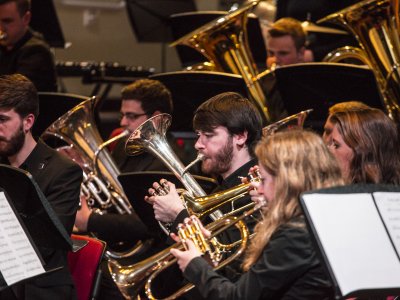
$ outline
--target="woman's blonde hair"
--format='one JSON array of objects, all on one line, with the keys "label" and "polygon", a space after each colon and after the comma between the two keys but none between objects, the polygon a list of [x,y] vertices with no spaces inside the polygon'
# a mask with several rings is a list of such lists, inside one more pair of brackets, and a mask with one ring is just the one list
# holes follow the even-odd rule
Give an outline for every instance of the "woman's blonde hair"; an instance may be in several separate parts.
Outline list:
[{"label": "woman's blonde hair", "polygon": [[342,185],[343,181],[340,169],[335,159],[325,145],[320,137],[314,133],[302,130],[289,130],[280,132],[262,140],[257,146],[255,151],[258,158],[258,163],[270,174],[274,177],[275,185],[275,199],[269,202],[268,207],[265,211],[263,220],[255,228],[255,235],[246,253],[243,265],[243,269],[246,271],[255,263],[268,243],[273,233],[281,226],[287,224],[293,226],[304,226],[302,222],[295,222],[294,218],[302,216],[302,212],[299,203],[299,197],[301,193],[306,191],[338,185]]}]

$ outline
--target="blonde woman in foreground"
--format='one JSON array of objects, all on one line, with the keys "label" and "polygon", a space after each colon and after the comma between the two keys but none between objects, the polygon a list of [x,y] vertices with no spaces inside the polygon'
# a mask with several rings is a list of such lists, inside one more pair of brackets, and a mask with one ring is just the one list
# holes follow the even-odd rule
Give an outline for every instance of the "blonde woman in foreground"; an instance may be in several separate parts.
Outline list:
[{"label": "blonde woman in foreground", "polygon": [[256,154],[258,159],[262,181],[258,188],[258,193],[265,198],[268,208],[263,210],[263,219],[258,224],[255,229],[256,234],[248,248],[244,258],[243,268],[244,272],[237,282],[233,283],[213,270],[191,241],[187,241],[189,251],[171,250],[172,254],[177,257],[179,266],[187,280],[195,284],[202,296],[207,299],[334,299],[333,290],[326,274],[319,261],[309,235],[299,203],[299,197],[301,193],[310,190],[335,186],[343,184],[339,166],[319,136],[311,132],[299,130],[292,130],[278,133],[261,141],[256,148]]}]

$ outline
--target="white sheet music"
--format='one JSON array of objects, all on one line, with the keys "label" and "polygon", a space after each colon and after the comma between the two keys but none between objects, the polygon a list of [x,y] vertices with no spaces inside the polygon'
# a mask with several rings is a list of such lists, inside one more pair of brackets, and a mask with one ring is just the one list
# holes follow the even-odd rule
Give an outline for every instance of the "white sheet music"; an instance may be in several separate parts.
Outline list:
[{"label": "white sheet music", "polygon": [[8,286],[22,280],[45,272],[39,258],[31,244],[23,229],[6,198],[4,192],[0,192],[0,271]]},{"label": "white sheet music", "polygon": [[306,206],[337,282],[343,295],[362,289],[374,289],[400,287],[400,262],[379,215],[371,194],[366,193],[352,194],[316,194],[303,195]]},{"label": "white sheet music", "polygon": [[398,254],[400,255],[400,193],[388,192],[377,192],[373,193],[375,200],[384,221],[391,237]]}]

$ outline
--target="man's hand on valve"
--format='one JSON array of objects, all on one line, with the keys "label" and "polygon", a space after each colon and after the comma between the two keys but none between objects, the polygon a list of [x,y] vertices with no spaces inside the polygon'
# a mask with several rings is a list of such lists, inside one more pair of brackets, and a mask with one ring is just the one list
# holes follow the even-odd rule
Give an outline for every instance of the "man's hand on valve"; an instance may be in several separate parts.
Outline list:
[{"label": "man's hand on valve", "polygon": [[155,217],[158,221],[169,223],[174,221],[180,212],[185,208],[179,195],[174,184],[164,179],[159,181],[161,183],[155,182],[153,184],[153,188],[148,189],[149,196],[145,196],[145,200],[153,206]]}]

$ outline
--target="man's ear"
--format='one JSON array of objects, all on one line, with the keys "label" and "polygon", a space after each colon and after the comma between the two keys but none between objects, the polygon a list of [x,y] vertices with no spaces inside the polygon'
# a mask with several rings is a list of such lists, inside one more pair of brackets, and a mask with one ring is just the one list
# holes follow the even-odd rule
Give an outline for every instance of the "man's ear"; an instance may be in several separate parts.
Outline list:
[{"label": "man's ear", "polygon": [[306,49],[304,46],[302,47],[298,50],[298,54],[297,52],[299,62],[304,62],[304,57]]},{"label": "man's ear", "polygon": [[35,116],[32,114],[28,114],[23,120],[23,128],[24,132],[26,132],[30,131],[33,126],[33,125],[35,121]]},{"label": "man's ear", "polygon": [[242,147],[246,144],[248,136],[248,132],[247,131],[243,131],[243,132],[238,134],[234,134],[234,139],[237,145],[241,147]]},{"label": "man's ear", "polygon": [[27,27],[29,26],[31,19],[31,12],[29,11],[27,11],[22,17],[23,24]]}]

